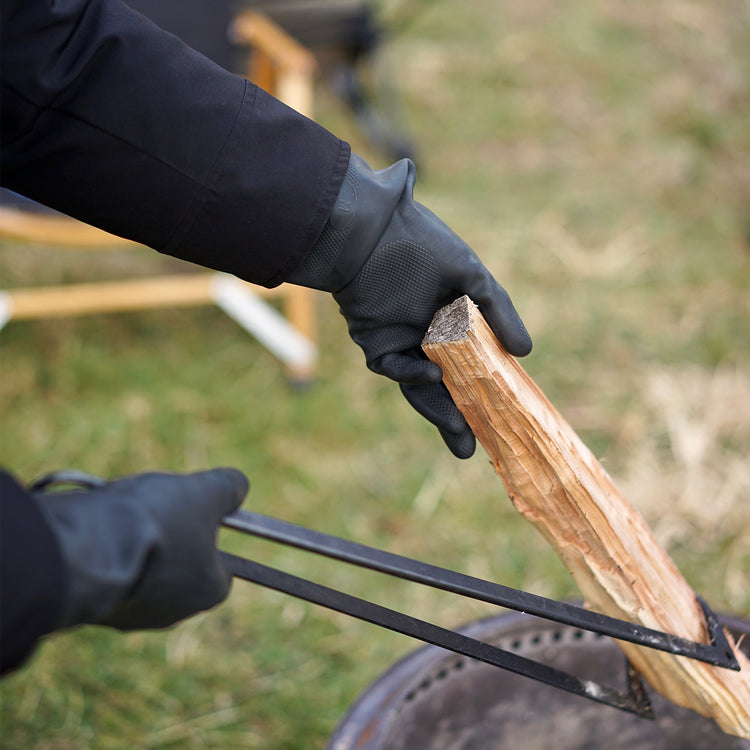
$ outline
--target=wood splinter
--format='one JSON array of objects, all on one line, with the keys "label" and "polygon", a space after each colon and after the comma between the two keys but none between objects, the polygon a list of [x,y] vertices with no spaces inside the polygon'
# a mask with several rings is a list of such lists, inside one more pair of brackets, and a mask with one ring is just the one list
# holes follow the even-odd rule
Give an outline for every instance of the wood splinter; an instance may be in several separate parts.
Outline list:
[{"label": "wood splinter", "polygon": [[[503,350],[473,301],[464,296],[437,313],[423,342],[424,352],[442,368],[444,383],[495,467],[516,509],[530,521],[556,550],[580,588],[588,607],[605,614],[701,642],[709,642],[705,619],[696,596],[636,510],[624,498],[602,466],[514,358]],[[750,662],[727,634],[742,670],[737,672],[627,643],[617,642],[652,687],[674,703],[714,719],[723,732],[750,739]]]}]

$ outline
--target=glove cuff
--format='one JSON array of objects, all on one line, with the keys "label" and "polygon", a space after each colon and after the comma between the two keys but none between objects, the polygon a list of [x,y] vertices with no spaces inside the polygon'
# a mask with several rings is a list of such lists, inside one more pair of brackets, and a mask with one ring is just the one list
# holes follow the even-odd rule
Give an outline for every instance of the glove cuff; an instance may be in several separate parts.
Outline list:
[{"label": "glove cuff", "polygon": [[414,173],[414,165],[406,158],[383,170],[375,171],[359,156],[352,154],[337,200],[321,234],[302,264],[288,277],[287,282],[330,292],[339,291],[353,279],[372,252],[389,223],[407,185],[409,175]]}]

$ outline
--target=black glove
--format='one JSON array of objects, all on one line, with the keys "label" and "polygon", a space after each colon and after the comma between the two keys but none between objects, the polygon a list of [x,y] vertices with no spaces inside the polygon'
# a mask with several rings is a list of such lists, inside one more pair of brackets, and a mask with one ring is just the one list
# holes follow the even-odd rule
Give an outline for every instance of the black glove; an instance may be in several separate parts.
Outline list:
[{"label": "black glove", "polygon": [[375,172],[359,157],[353,154],[336,204],[321,235],[305,261],[288,280],[294,283],[332,292],[347,322],[351,337],[364,351],[369,369],[397,381],[410,404],[438,428],[446,444],[457,457],[466,458],[474,454],[475,438],[441,381],[442,371],[422,353],[420,344],[436,311],[466,293],[478,306],[501,343],[514,356],[524,356],[531,351],[531,339],[504,289],[498,284],[470,247],[429,210],[412,199],[416,172],[412,162],[405,159],[384,170]]},{"label": "black glove", "polygon": [[68,587],[64,601],[61,628],[84,623],[108,625],[123,630],[166,627],[196,612],[210,608],[227,598],[232,578],[221,561],[215,542],[217,528],[222,518],[238,508],[248,490],[248,481],[242,473],[233,469],[216,469],[188,475],[156,473],[139,475],[106,483],[92,489],[54,492],[36,491],[34,495],[58,540],[67,570]]}]

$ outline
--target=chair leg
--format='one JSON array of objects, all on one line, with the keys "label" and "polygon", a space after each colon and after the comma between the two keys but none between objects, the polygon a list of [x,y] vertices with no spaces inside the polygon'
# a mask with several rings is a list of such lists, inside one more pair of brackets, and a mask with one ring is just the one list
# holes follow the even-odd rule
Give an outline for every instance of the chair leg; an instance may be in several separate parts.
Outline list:
[{"label": "chair leg", "polygon": [[312,337],[315,331],[314,312],[314,301],[309,294],[289,294],[298,291],[307,293],[311,290],[289,286],[283,293],[284,304],[288,306],[294,297],[294,308],[287,307],[285,316],[263,301],[250,285],[226,274],[216,274],[213,284],[212,299],[221,309],[254,337],[285,364],[288,379],[292,386],[303,388],[313,381],[317,360],[317,347]]}]

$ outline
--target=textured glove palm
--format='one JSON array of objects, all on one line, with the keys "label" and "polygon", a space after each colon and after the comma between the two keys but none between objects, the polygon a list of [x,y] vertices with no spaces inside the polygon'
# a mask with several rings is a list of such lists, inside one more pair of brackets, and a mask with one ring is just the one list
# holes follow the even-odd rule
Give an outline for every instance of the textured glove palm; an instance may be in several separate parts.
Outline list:
[{"label": "textured glove palm", "polygon": [[416,173],[412,163],[405,159],[385,170],[375,172],[359,157],[353,154],[335,207],[322,234],[302,266],[288,279],[295,283],[332,292],[347,322],[351,338],[363,349],[369,369],[398,381],[405,397],[414,408],[437,427],[450,450],[461,459],[474,454],[475,438],[441,381],[441,370],[421,353],[420,343],[437,309],[466,293],[476,302],[499,340],[510,353],[520,357],[531,351],[531,340],[508,295],[472,250],[433,213],[412,199]]},{"label": "textured glove palm", "polygon": [[222,563],[215,542],[216,531],[221,519],[239,506],[249,485],[243,474],[233,469],[218,469],[188,475],[156,473],[139,475],[111,482],[91,490],[35,494],[36,498],[58,541],[66,569],[68,582],[60,628],[84,623],[109,625],[120,629],[163,628],[199,611],[213,607],[227,597],[232,579]]}]

